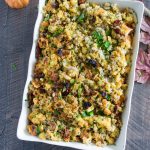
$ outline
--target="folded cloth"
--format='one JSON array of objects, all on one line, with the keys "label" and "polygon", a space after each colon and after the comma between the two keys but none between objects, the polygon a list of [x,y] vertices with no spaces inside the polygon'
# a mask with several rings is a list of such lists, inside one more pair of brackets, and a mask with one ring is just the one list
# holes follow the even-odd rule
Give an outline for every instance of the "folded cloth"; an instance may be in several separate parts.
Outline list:
[{"label": "folded cloth", "polygon": [[143,49],[138,50],[140,51],[139,52],[136,65],[135,77],[135,81],[139,82],[140,83],[146,83],[149,79],[150,81],[150,47],[146,53]]}]

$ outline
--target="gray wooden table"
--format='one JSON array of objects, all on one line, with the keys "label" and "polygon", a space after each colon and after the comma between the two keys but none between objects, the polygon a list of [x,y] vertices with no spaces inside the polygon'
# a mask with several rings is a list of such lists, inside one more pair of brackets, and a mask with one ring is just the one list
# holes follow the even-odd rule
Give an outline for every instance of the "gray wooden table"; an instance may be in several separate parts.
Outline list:
[{"label": "gray wooden table", "polygon": [[[10,9],[5,5],[4,0],[0,0],[0,150],[64,150],[68,150],[72,149],[63,147],[53,146],[40,143],[30,142],[26,142],[18,140],[16,136],[16,132],[19,115],[20,115],[22,99],[22,95],[27,73],[27,68],[29,56],[31,48],[32,42],[33,29],[37,15],[37,10],[38,0],[31,0],[30,4],[27,8],[20,10],[14,10]],[[134,89],[132,101],[132,106],[130,120],[129,124],[128,129],[127,143],[126,150],[150,150],[150,84],[141,85],[136,83]],[[145,1],[150,9],[150,0]]]}]

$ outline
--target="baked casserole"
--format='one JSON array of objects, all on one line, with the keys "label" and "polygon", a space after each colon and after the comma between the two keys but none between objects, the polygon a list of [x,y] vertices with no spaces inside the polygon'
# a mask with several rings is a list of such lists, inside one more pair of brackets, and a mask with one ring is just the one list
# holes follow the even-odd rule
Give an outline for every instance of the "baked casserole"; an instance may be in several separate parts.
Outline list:
[{"label": "baked casserole", "polygon": [[28,117],[29,122],[27,128],[29,133],[42,139],[46,139],[56,141],[68,141],[87,143],[94,143],[98,146],[101,146],[109,144],[114,144],[119,134],[122,125],[121,116],[126,100],[127,78],[130,71],[132,52],[132,44],[136,23],[136,16],[133,10],[128,8],[120,9],[116,4],[106,3],[102,5],[95,3],[86,2],[85,0],[47,0],[43,11],[44,17],[40,27],[38,42],[36,50],[36,56],[37,60],[34,67],[33,78],[29,86],[28,99],[30,111]]}]

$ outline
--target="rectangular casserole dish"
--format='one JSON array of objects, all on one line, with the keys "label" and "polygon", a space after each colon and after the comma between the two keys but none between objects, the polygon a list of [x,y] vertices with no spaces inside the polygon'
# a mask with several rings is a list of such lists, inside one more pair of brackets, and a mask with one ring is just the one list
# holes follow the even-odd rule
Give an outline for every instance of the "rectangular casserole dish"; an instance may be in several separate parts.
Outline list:
[{"label": "rectangular casserole dish", "polygon": [[128,79],[128,86],[126,98],[126,105],[124,111],[122,115],[123,127],[122,125],[121,131],[119,137],[116,142],[116,145],[107,146],[103,147],[98,147],[93,144],[86,145],[86,144],[79,143],[75,142],[58,142],[47,140],[42,140],[29,134],[26,128],[28,123],[28,119],[27,118],[29,110],[28,107],[28,102],[24,101],[27,99],[28,87],[29,84],[32,79],[32,74],[34,65],[36,61],[35,55],[36,47],[39,31],[40,24],[43,18],[42,10],[44,5],[45,5],[45,0],[39,0],[39,8],[37,20],[35,25],[33,39],[33,43],[29,61],[28,72],[26,84],[24,90],[22,102],[22,109],[18,125],[17,132],[17,137],[22,140],[29,141],[43,142],[44,143],[55,145],[70,147],[79,149],[92,150],[90,149],[97,150],[124,150],[125,148],[127,131],[127,127],[129,118],[131,103],[131,101],[132,93],[134,85],[134,80],[135,72],[134,72],[136,64],[136,60],[138,52],[139,47],[140,29],[141,24],[143,15],[144,7],[143,3],[137,1],[123,0],[124,1],[118,0],[88,0],[91,2],[95,2],[102,3],[106,2],[115,3],[121,8],[128,7],[134,10],[137,16],[138,23],[137,23],[134,37],[133,46],[132,65],[130,73]]}]

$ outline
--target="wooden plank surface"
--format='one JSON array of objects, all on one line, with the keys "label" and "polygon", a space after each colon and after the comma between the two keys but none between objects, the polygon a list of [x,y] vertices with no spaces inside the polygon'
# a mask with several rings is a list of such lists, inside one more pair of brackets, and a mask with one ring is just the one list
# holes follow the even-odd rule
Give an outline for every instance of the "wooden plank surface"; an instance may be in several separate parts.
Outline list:
[{"label": "wooden plank surface", "polygon": [[[29,56],[32,44],[32,40],[34,24],[36,19],[37,13],[38,0],[31,0],[30,4],[27,8],[19,10],[13,10],[8,8],[5,4],[3,0],[0,0],[0,150],[70,150],[71,148],[60,147],[39,143],[22,141],[17,139],[16,134],[17,124],[21,109],[22,97],[23,90],[26,78],[27,72],[27,68]],[[136,83],[134,89],[132,101],[132,106],[130,120],[128,128],[127,143],[126,150],[150,150],[150,83],[143,85]],[[150,8],[150,0],[145,0],[148,8]]]}]

